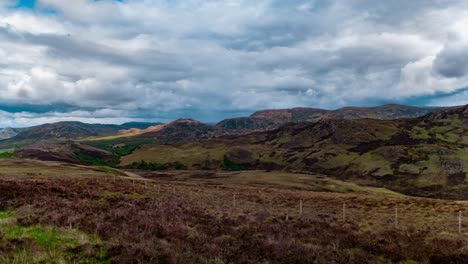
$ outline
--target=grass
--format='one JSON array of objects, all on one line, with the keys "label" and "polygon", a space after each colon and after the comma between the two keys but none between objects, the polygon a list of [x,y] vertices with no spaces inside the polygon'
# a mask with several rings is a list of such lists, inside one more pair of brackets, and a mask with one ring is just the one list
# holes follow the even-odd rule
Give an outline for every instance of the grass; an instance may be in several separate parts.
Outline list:
[{"label": "grass", "polygon": [[115,166],[119,164],[120,163],[120,159],[118,156],[114,155],[112,157],[104,158],[92,156],[78,151],[74,153],[75,155],[82,164],[85,164],[93,166]]},{"label": "grass", "polygon": [[16,155],[14,153],[10,152],[0,152],[0,159],[5,159],[12,158]]},{"label": "grass", "polygon": [[217,184],[240,185],[279,189],[320,192],[343,193],[350,193],[373,194],[379,195],[383,194],[387,195],[402,196],[401,194],[393,192],[383,188],[364,187],[353,183],[337,180],[321,175],[294,173],[275,171],[268,172],[262,171],[219,172],[212,177],[197,176],[197,172],[182,172],[174,171],[159,178],[149,173],[141,173],[145,177],[179,181]]},{"label": "grass", "polygon": [[114,138],[113,136],[109,138],[101,139],[97,140],[83,141],[82,143],[98,148],[111,152],[118,156],[123,156],[131,154],[135,149],[143,145],[157,143],[151,139],[135,139],[131,137],[121,137],[123,138],[118,137]]},{"label": "grass", "polygon": [[[312,126],[302,130],[300,124],[290,130],[284,129],[277,132],[253,134],[233,139],[223,138],[199,142],[192,142],[169,145],[144,145],[134,150],[131,154],[121,157],[120,166],[126,166],[143,161],[156,164],[168,164],[178,162],[190,170],[222,170],[227,171],[250,170],[270,170],[303,171],[325,174],[340,179],[348,179],[358,183],[387,188],[407,194],[435,198],[468,199],[468,181],[463,182],[463,174],[468,175],[468,159],[463,147],[464,141],[468,138],[460,120],[457,119],[446,126],[428,125],[423,123],[410,127],[398,126],[398,122],[402,125],[403,121],[360,121],[355,124],[349,121],[343,122],[343,127],[335,128],[331,137],[318,137],[323,131]],[[366,126],[366,130],[362,131],[361,126]]]},{"label": "grass", "polygon": [[[468,212],[468,204],[464,202],[417,198],[400,195],[384,189],[370,188],[317,175],[257,171],[223,173],[191,172],[143,172],[148,179],[122,177],[103,171],[57,163],[43,163],[35,161],[5,161],[0,161],[0,210],[9,211],[0,213],[0,218],[7,219],[16,218],[16,223],[8,220],[9,224],[21,224],[14,237],[32,236],[34,248],[43,246],[35,238],[51,237],[55,239],[58,259],[72,251],[71,257],[79,260],[81,256],[99,259],[103,250],[106,254],[107,260],[116,263],[138,262],[143,263],[283,263],[394,263],[416,262],[459,263],[468,256],[468,234],[458,234],[458,211]],[[81,234],[93,234],[85,244],[103,245],[96,247],[82,246],[78,242],[78,249],[70,251],[60,247],[64,243],[73,249]],[[399,208],[399,226],[394,225],[394,209]],[[13,251],[21,255],[22,245],[14,244]],[[342,216],[342,206],[346,203],[346,220]],[[299,201],[303,202],[303,214],[299,212]],[[462,228],[467,231],[468,225],[464,222]],[[93,240],[94,235],[100,236],[101,240]],[[58,233],[51,232],[49,228],[55,229]],[[235,195],[236,206],[232,204]]]},{"label": "grass", "polygon": [[[105,251],[96,252],[96,256],[86,256],[83,252],[76,254],[77,249],[87,246],[90,247],[101,245],[101,241],[94,235],[89,235],[74,229],[69,229],[38,225],[24,226],[17,223],[17,217],[15,212],[0,211],[0,252],[4,251],[0,256],[0,263],[62,263],[66,262],[95,263],[106,263]],[[2,251],[2,244],[6,249]]]},{"label": "grass", "polygon": [[356,173],[371,174],[376,177],[379,177],[393,174],[393,170],[392,170],[390,162],[380,155],[376,152],[371,152],[367,153],[352,161],[351,166],[357,168]]},{"label": "grass", "polygon": [[[147,162],[154,162],[162,164],[170,163],[178,161],[184,164],[188,164],[191,168],[195,164],[202,164],[208,160],[222,160],[223,156],[227,152],[227,147],[222,144],[214,144],[206,147],[201,143],[196,142],[194,143],[189,143],[180,148],[175,146],[165,145],[146,145],[129,155],[121,158],[121,165],[129,165],[135,162],[139,162],[143,160]],[[156,152],[160,153],[164,153],[164,155],[155,155]]]}]

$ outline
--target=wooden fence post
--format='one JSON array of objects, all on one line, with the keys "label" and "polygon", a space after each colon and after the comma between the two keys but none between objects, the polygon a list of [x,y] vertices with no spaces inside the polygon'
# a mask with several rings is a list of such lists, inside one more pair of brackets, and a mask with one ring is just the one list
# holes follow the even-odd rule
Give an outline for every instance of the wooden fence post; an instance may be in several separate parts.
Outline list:
[{"label": "wooden fence post", "polygon": [[459,234],[463,233],[462,232],[462,211],[459,211],[458,228]]},{"label": "wooden fence post", "polygon": [[299,213],[301,217],[303,213],[303,201],[301,198],[299,205]]},{"label": "wooden fence post", "polygon": [[395,210],[395,227],[398,227],[398,223],[399,225],[398,220],[398,207],[396,207]]},{"label": "wooden fence post", "polygon": [[343,221],[346,221],[346,205],[344,202],[342,209],[342,213]]},{"label": "wooden fence post", "polygon": [[237,208],[236,207],[236,194],[233,194],[233,209]]}]

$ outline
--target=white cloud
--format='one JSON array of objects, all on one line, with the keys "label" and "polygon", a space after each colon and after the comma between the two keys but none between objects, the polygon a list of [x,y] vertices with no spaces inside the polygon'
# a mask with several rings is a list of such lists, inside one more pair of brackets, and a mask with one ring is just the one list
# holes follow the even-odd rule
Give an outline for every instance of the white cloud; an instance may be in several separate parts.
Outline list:
[{"label": "white cloud", "polygon": [[[174,1],[158,0],[97,1],[89,0],[39,0],[35,11],[8,8],[11,4],[0,4],[0,95],[0,103],[12,105],[70,105],[77,109],[104,109],[123,110],[116,118],[142,115],[157,117],[162,113],[167,116],[190,112],[199,113],[202,120],[209,120],[203,113],[218,111],[250,111],[261,108],[305,106],[332,108],[353,104],[371,104],[383,101],[403,102],[407,99],[455,93],[468,85],[466,65],[462,59],[468,43],[468,5],[463,1],[377,1],[364,0],[340,1],[214,0],[178,0]],[[448,96],[443,102],[450,104]],[[112,118],[112,111],[107,118]]]}]

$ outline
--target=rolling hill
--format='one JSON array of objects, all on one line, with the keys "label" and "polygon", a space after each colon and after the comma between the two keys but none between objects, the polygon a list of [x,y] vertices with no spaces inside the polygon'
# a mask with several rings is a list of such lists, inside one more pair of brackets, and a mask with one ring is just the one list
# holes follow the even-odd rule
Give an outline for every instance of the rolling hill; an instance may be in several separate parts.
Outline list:
[{"label": "rolling hill", "polygon": [[168,142],[187,141],[192,140],[209,139],[219,135],[223,134],[223,131],[217,127],[205,124],[195,120],[191,119],[178,119],[170,123],[150,128],[141,135],[140,136],[145,138],[149,137],[164,143]]},{"label": "rolling hill", "polygon": [[11,128],[10,127],[6,128],[0,129],[0,140],[2,140],[6,139],[11,138],[17,135],[23,129],[15,128]]},{"label": "rolling hill", "polygon": [[[424,196],[468,199],[468,185],[465,179],[468,172],[468,105],[462,107],[445,109],[418,118],[391,120],[361,119],[324,119],[316,122],[298,123],[291,123],[272,131],[260,132],[242,136],[226,136],[210,140],[169,145],[148,145],[137,149],[131,154],[122,158],[122,166],[143,161],[161,164],[178,162],[189,168],[196,169],[218,169],[231,170],[256,169],[302,171],[326,174],[336,178],[353,181],[360,184],[386,187],[403,193]],[[166,155],[155,155],[162,152]]]},{"label": "rolling hill", "polygon": [[347,107],[335,110],[328,110],[312,108],[297,108],[287,109],[265,110],[255,112],[249,117],[234,118],[221,121],[217,125],[229,131],[235,131],[241,134],[257,131],[262,131],[277,128],[287,123],[314,122],[325,119],[356,119],[367,118],[385,120],[404,118],[413,118],[425,115],[439,109],[435,107],[418,107],[392,104],[374,107]]},{"label": "rolling hill", "polygon": [[71,139],[95,136],[116,134],[120,130],[120,126],[115,125],[89,124],[78,122],[57,122],[59,123],[46,124],[33,127],[21,132],[13,138],[16,140],[26,140],[33,139],[37,140],[48,139]]},{"label": "rolling hill", "polygon": [[96,138],[82,141],[82,143],[111,152],[119,156],[123,156],[129,154],[142,145],[149,144],[163,144],[174,143],[182,141],[189,141],[206,140],[223,134],[223,130],[218,127],[205,124],[192,119],[181,119],[162,125],[157,125],[149,127],[143,130],[139,129],[132,129],[124,131],[121,131],[119,135],[115,136]]},{"label": "rolling hill", "polygon": [[[132,137],[136,140],[149,139],[164,143],[193,140],[207,139],[222,135],[235,134],[246,134],[261,131],[273,130],[287,123],[315,122],[325,119],[356,119],[361,118],[390,119],[416,117],[433,111],[438,108],[424,108],[396,105],[386,105],[378,107],[364,108],[352,107],[344,108],[333,111],[311,108],[299,108],[276,110],[264,110],[256,112],[249,117],[243,117],[223,120],[214,126],[201,123],[192,119],[180,119],[166,124],[137,122],[131,122],[119,125],[97,124],[89,124],[78,122],[62,122],[47,124],[21,129],[14,129],[8,128],[0,130],[0,149],[6,149],[24,147],[41,140],[64,139],[80,139],[96,137],[111,137],[112,139],[120,137]],[[123,141],[132,141],[128,138]]]},{"label": "rolling hill", "polygon": [[119,128],[122,130],[129,129],[146,129],[152,126],[159,125],[162,123],[139,122],[126,122],[128,123],[124,123],[120,125],[119,124]]},{"label": "rolling hill", "polygon": [[133,136],[135,139],[148,138],[156,140],[163,143],[180,141],[187,140],[191,140],[208,139],[223,134],[223,132],[220,128],[202,123],[196,120],[190,119],[180,119],[164,124],[158,124],[142,129],[135,129],[135,128],[119,132],[119,135],[124,136]]},{"label": "rolling hill", "polygon": [[69,140],[55,140],[51,141],[40,141],[25,148],[18,149],[15,153],[16,157],[23,158],[37,159],[45,161],[58,161],[77,164],[101,165],[105,163],[110,163],[117,158],[113,154],[113,153]]},{"label": "rolling hill", "polygon": [[39,141],[48,140],[80,139],[84,138],[108,136],[115,135],[124,130],[131,129],[145,129],[151,126],[155,125],[155,123],[149,123],[131,122],[120,125],[104,124],[90,124],[79,122],[72,121],[68,122],[60,122],[41,125],[27,128],[17,129],[6,129],[0,130],[0,134],[5,130],[5,135],[9,135],[9,136],[0,141],[0,149],[19,148],[31,145]]}]

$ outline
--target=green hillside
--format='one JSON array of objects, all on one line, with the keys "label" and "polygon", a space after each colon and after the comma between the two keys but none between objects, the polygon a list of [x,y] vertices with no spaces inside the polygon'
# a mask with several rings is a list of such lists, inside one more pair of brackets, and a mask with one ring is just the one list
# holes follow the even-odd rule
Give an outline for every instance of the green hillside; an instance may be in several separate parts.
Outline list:
[{"label": "green hillside", "polygon": [[350,120],[324,120],[314,123],[291,124],[269,132],[256,133],[244,136],[219,138],[211,140],[167,145],[147,145],[136,150],[131,154],[122,158],[122,167],[143,161],[161,164],[178,162],[191,169],[243,170],[254,169],[304,171],[326,174],[336,178],[354,181],[361,184],[386,187],[404,193],[423,196],[468,199],[468,185],[465,180],[468,169],[468,137],[467,112],[468,105],[464,107],[442,110],[417,119],[385,120],[364,119]]}]

